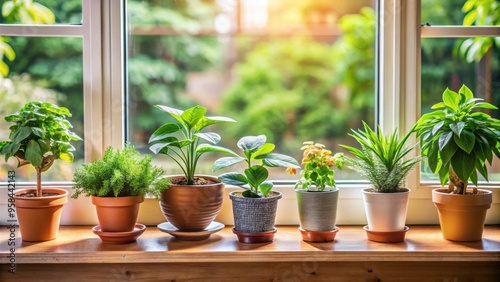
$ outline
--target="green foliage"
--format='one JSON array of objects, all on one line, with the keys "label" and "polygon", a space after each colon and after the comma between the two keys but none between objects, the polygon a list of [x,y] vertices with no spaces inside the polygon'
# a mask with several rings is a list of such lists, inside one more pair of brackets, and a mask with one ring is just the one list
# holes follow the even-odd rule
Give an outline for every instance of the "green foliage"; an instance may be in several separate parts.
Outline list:
[{"label": "green foliage", "polygon": [[477,186],[478,180],[477,171],[488,181],[487,162],[491,165],[493,158],[493,153],[500,158],[500,121],[483,112],[476,112],[475,109],[498,109],[480,98],[474,98],[472,91],[464,84],[457,93],[447,88],[443,93],[441,102],[436,104],[432,107],[435,111],[423,115],[418,121],[415,130],[420,139],[422,156],[426,156],[432,171],[439,176],[442,186],[450,179],[455,180],[454,174],[458,176],[459,182],[450,183],[450,188],[459,194],[465,194],[469,180]]},{"label": "green foliage", "polygon": [[[242,137],[237,143],[238,148],[242,150],[244,158],[231,151],[226,153],[233,156],[221,158],[215,161],[213,167],[214,172],[241,162],[245,161],[248,167],[244,170],[244,174],[235,172],[224,173],[218,177],[224,183],[241,187],[248,190],[243,192],[243,197],[266,197],[273,188],[273,183],[267,180],[269,174],[266,167],[270,167],[299,168],[298,163],[295,159],[289,156],[277,153],[271,153],[275,150],[275,145],[271,143],[266,143],[267,138],[265,135],[251,136]],[[261,163],[253,166],[252,161],[257,161]],[[249,189],[245,186],[248,185]]]},{"label": "green foliage", "polygon": [[412,132],[410,132],[400,140],[397,133],[397,129],[389,136],[384,136],[380,127],[377,134],[372,129],[363,121],[364,130],[353,130],[349,136],[353,137],[361,146],[361,150],[347,145],[340,145],[348,150],[357,158],[348,160],[353,166],[353,168],[363,176],[367,177],[369,181],[373,184],[376,191],[384,193],[394,193],[400,191],[400,186],[402,182],[414,165],[420,161],[420,157],[413,157],[405,160],[405,156],[407,156],[415,146],[410,147],[406,147],[405,144]]},{"label": "green foliage", "polygon": [[311,38],[303,39],[294,38],[290,40],[263,42],[256,45],[236,67],[238,79],[232,87],[224,95],[221,111],[229,114],[239,121],[240,126],[231,132],[237,136],[251,134],[264,133],[274,143],[281,147],[284,136],[288,133],[303,139],[329,137],[341,134],[347,117],[347,113],[336,100],[332,98],[335,74],[334,68],[335,64],[331,47],[325,44],[314,42]]},{"label": "green foliage", "polygon": [[[500,25],[500,3],[496,0],[467,0],[463,5],[462,10],[465,14],[463,21],[463,25],[468,26],[475,25],[482,26],[487,25],[496,26]],[[500,36],[496,37],[477,37],[466,39],[459,47],[460,53],[468,62],[479,61],[488,51],[494,45],[500,46]]]},{"label": "green foliage", "polygon": [[[157,154],[164,154],[170,157],[177,163],[184,173],[188,184],[193,184],[197,164],[199,159],[204,153],[211,152],[234,153],[230,150],[219,146],[215,146],[221,139],[219,134],[212,132],[201,132],[207,126],[228,122],[235,122],[235,120],[226,117],[218,116],[209,117],[205,116],[207,109],[198,105],[184,111],[161,105],[156,105],[157,108],[167,113],[178,122],[167,122],[156,130],[148,140],[151,145],[150,150]],[[179,139],[177,133],[181,133],[183,139]],[[199,143],[203,140],[210,143]]]},{"label": "green foliage", "polygon": [[[332,151],[326,150],[324,145],[319,143],[315,143],[312,141],[305,141],[301,149],[303,152],[302,164],[304,168],[301,173],[302,178],[296,183],[295,188],[301,187],[302,189],[312,191],[324,191],[327,186],[331,187],[335,187],[335,173],[334,168],[342,169],[346,160],[343,153],[337,153],[332,156]],[[295,168],[288,168],[287,171],[292,174],[296,173]]]},{"label": "green foliage", "polygon": [[59,107],[53,104],[45,102],[32,101],[27,103],[17,112],[5,117],[5,121],[16,123],[10,127],[10,141],[6,141],[0,142],[0,155],[5,155],[6,162],[11,157],[17,158],[18,162],[18,167],[28,164],[32,164],[37,171],[37,195],[41,195],[41,185],[40,174],[50,168],[55,160],[60,159],[71,162],[74,158],[72,152],[74,148],[69,141],[76,141],[82,139],[71,131],[72,125],[65,117],[71,117],[70,111],[64,107]]},{"label": "green foliage", "polygon": [[111,197],[138,196],[143,197],[148,194],[152,195],[158,198],[160,193],[169,187],[170,183],[169,179],[163,177],[164,173],[163,169],[152,165],[152,159],[150,155],[142,157],[140,153],[136,151],[133,145],[127,143],[124,149],[120,150],[115,150],[111,147],[107,148],[102,159],[96,160],[77,169],[74,175],[74,184],[73,188],[75,191],[71,198],[77,199],[82,193],[86,196]]}]

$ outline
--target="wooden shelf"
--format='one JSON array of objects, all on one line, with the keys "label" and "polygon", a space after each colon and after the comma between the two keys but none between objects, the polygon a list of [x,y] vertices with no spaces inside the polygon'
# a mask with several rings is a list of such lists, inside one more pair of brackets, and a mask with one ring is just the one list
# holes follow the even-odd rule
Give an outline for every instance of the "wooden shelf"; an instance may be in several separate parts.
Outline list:
[{"label": "wooden shelf", "polygon": [[[136,278],[162,278],[166,276],[140,276],[140,269],[149,269],[157,274],[174,275],[174,281],[182,281],[189,278],[195,281],[210,281],[205,274],[192,270],[193,266],[198,267],[209,267],[213,273],[217,273],[217,281],[230,281],[249,267],[253,278],[276,278],[276,266],[291,265],[290,274],[306,274],[317,279],[322,277],[326,279],[313,281],[332,281],[327,279],[332,272],[347,273],[358,273],[364,279],[368,277],[383,277],[385,268],[392,266],[392,271],[386,270],[396,277],[413,275],[417,278],[432,270],[435,277],[474,277],[478,281],[497,281],[500,276],[500,225],[486,226],[482,241],[474,242],[453,242],[442,239],[439,226],[411,226],[406,235],[406,240],[400,243],[386,244],[367,241],[365,232],[361,226],[341,226],[335,242],[323,243],[308,243],[301,240],[297,226],[279,226],[274,242],[265,244],[243,244],[238,242],[230,227],[227,227],[203,241],[192,242],[180,241],[154,227],[149,227],[136,243],[117,245],[104,244],[92,231],[90,226],[61,226],[59,237],[52,241],[36,243],[22,242],[17,234],[15,250],[17,270],[15,276],[7,272],[9,249],[7,239],[10,231],[4,227],[0,230],[0,263],[2,267],[0,274],[0,281],[9,281],[23,277],[37,277],[37,282],[42,277],[51,277],[54,268],[79,273],[76,269],[82,269],[82,263],[87,268],[97,271],[112,267],[118,271],[118,276],[134,274]],[[238,278],[242,281],[264,281],[259,279],[245,280],[246,276]],[[309,272],[308,265],[316,270]],[[431,265],[440,265],[437,269]],[[384,277],[393,277],[386,273]],[[87,278],[89,273],[82,273]],[[342,268],[331,268],[336,265]],[[232,265],[231,271],[227,266]]]}]

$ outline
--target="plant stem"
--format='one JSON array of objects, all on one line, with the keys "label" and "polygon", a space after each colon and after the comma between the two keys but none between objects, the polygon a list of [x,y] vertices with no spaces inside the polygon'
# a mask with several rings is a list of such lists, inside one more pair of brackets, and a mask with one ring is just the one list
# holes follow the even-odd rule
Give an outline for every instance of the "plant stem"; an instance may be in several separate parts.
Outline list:
[{"label": "plant stem", "polygon": [[38,167],[34,168],[36,169],[37,187],[36,194],[37,197],[41,197],[42,195],[41,181],[41,177],[42,169]]},{"label": "plant stem", "polygon": [[456,188],[457,194],[461,194],[465,195],[466,194],[467,186],[467,182],[462,181],[454,171],[452,167],[450,165],[449,176],[450,180],[449,181],[449,188],[450,192],[453,192]]}]

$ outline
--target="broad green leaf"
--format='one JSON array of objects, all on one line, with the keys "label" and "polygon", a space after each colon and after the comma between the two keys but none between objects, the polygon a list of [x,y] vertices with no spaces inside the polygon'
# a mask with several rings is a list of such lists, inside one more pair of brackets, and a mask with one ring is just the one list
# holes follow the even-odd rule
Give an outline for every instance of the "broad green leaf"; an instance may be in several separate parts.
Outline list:
[{"label": "broad green leaf", "polygon": [[458,148],[458,147],[455,142],[450,142],[441,150],[440,150],[439,154],[444,164],[448,163],[457,150]]},{"label": "broad green leaf", "polygon": [[455,101],[458,95],[457,93],[447,88],[443,93],[442,98],[445,105],[455,111],[458,111],[458,107]]},{"label": "broad green leaf", "polygon": [[267,139],[265,135],[261,135],[257,136],[246,136],[241,138],[237,143],[238,148],[239,148],[244,151],[248,151],[253,152],[257,150],[262,147],[265,143]]},{"label": "broad green leaf", "polygon": [[452,131],[453,131],[459,138],[465,126],[465,123],[461,121],[457,123],[451,123],[449,126]]},{"label": "broad green leaf", "polygon": [[256,157],[256,159],[262,159],[265,165],[269,167],[282,167],[286,168],[289,167],[300,168],[300,167],[297,161],[292,157],[285,155],[277,153],[269,153],[271,154],[266,154]]},{"label": "broad green leaf", "polygon": [[211,145],[212,144],[200,144],[196,150],[196,152],[202,154],[200,153],[211,152],[216,152],[223,153],[235,156],[239,156],[236,153],[229,149],[223,147]]},{"label": "broad green leaf", "polygon": [[434,146],[430,146],[428,150],[427,155],[428,163],[430,168],[433,173],[436,173],[438,169],[438,159],[439,161],[438,154],[438,147]]},{"label": "broad green leaf", "polygon": [[216,143],[220,142],[221,138],[219,134],[212,132],[209,132],[205,133],[196,133],[195,135],[200,138],[205,140],[213,144],[218,144]]},{"label": "broad green leaf", "polygon": [[154,142],[171,136],[171,134],[176,132],[180,130],[180,128],[177,124],[173,123],[166,123],[154,131],[149,140],[149,144]]},{"label": "broad green leaf", "polygon": [[485,102],[479,102],[481,103],[477,103],[471,108],[476,108],[491,109],[495,110],[499,109],[495,106],[489,103]]},{"label": "broad green leaf", "polygon": [[464,95],[466,100],[466,101],[470,101],[469,100],[474,98],[474,96],[472,92],[466,85],[461,85],[463,86],[459,89],[459,93]]},{"label": "broad green leaf", "polygon": [[37,167],[41,167],[43,158],[39,144],[34,140],[30,140],[27,145],[26,150],[25,156],[27,161],[29,161],[33,166]]},{"label": "broad green leaf", "polygon": [[202,118],[205,114],[207,110],[203,107],[198,105],[184,111],[181,116],[184,122],[188,127],[189,128],[193,128]]},{"label": "broad green leaf", "polygon": [[0,155],[4,155],[11,154],[12,148],[12,144],[7,141],[4,141],[0,142]]},{"label": "broad green leaf", "polygon": [[15,143],[19,143],[31,135],[32,131],[30,127],[26,126],[19,128],[19,130],[14,133],[12,137],[12,142]]},{"label": "broad green leaf", "polygon": [[244,170],[244,172],[248,180],[248,183],[253,187],[257,187],[268,178],[268,173],[267,169],[261,166],[259,166],[255,165],[251,167]]},{"label": "broad green leaf", "polygon": [[213,165],[212,170],[214,172],[221,169],[228,167],[237,163],[239,163],[245,160],[244,158],[238,156],[236,157],[224,157],[219,159],[215,161]]},{"label": "broad green leaf", "polygon": [[454,140],[457,145],[463,150],[469,154],[470,154],[474,147],[475,142],[475,138],[474,134],[468,131],[464,130],[462,133],[461,138],[456,135],[454,135]]},{"label": "broad green leaf", "polygon": [[477,18],[478,12],[477,14],[477,9],[476,11],[475,9],[470,11],[464,16],[463,23],[464,25],[469,26],[473,24]]},{"label": "broad green leaf", "polygon": [[241,194],[245,197],[250,198],[261,198],[261,196],[257,193],[253,192],[255,191],[250,190],[246,190]]},{"label": "broad green leaf", "polygon": [[183,112],[184,111],[180,110],[166,106],[160,105],[155,105],[155,107],[163,111],[168,113],[173,117],[179,122],[184,125],[184,121],[181,116]]},{"label": "broad green leaf", "polygon": [[438,172],[438,173],[440,180],[441,185],[443,186],[448,182],[449,178],[449,166],[447,165],[443,165],[439,171]]},{"label": "broad green leaf", "polygon": [[478,178],[477,171],[475,170],[473,170],[469,178],[474,185],[477,186],[478,184]]},{"label": "broad green leaf", "polygon": [[257,158],[261,155],[270,153],[275,149],[275,145],[271,143],[265,143],[261,148],[254,152],[254,156]]},{"label": "broad green leaf", "polygon": [[42,154],[43,154],[49,151],[50,149],[49,145],[43,140],[41,139],[37,141],[40,147]]},{"label": "broad green leaf", "polygon": [[[482,161],[476,158],[476,160],[475,167],[478,172],[484,177],[487,182],[488,180],[488,171],[485,165],[484,161]],[[475,184],[477,184],[476,182]]]},{"label": "broad green leaf", "polygon": [[445,108],[445,104],[442,102],[440,102],[435,104],[430,108],[433,109],[438,109]]},{"label": "broad green leaf", "polygon": [[452,131],[448,131],[450,132],[444,133],[440,136],[438,141],[439,149],[440,150],[441,150],[446,146],[453,136],[453,132]]},{"label": "broad green leaf", "polygon": [[207,117],[205,116],[198,122],[197,127],[198,131],[210,125],[228,122],[236,122],[236,121],[232,119],[227,117],[217,116]]},{"label": "broad green leaf", "polygon": [[469,154],[462,150],[458,150],[452,158],[450,162],[453,168],[457,175],[463,182],[467,182],[470,176],[475,168],[475,157],[473,154]]},{"label": "broad green leaf", "polygon": [[45,134],[44,130],[40,129],[42,128],[35,127],[31,127],[32,132],[37,136],[42,137],[40,138],[45,138]]},{"label": "broad green leaf", "polygon": [[273,187],[273,183],[269,181],[264,181],[259,187],[259,189],[263,197],[266,197],[272,189]]},{"label": "broad green leaf", "polygon": [[434,135],[443,127],[444,123],[444,121],[441,121],[437,123],[432,129],[432,135]]},{"label": "broad green leaf", "polygon": [[248,180],[243,174],[232,172],[228,173],[225,173],[219,176],[218,179],[222,182],[226,184],[231,185],[240,186],[240,187],[245,185],[248,184]]},{"label": "broad green leaf", "polygon": [[163,154],[167,154],[168,150],[168,146],[172,143],[165,143],[161,142],[163,143],[157,143],[150,146],[149,148],[153,153],[157,154],[161,153]]}]

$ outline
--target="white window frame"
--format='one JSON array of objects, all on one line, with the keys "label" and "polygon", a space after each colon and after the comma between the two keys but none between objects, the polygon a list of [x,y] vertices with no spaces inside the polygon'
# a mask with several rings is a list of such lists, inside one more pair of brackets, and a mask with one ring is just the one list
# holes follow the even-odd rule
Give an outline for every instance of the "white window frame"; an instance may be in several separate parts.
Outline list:
[{"label": "white window frame", "polygon": [[[126,1],[103,0],[95,1],[82,0],[82,26],[62,25],[0,25],[0,35],[27,36],[26,29],[32,31],[28,36],[74,36],[83,38],[85,153],[85,161],[88,162],[101,156],[107,146],[122,147],[125,136],[124,123],[125,117],[126,67],[124,46],[126,39],[124,12]],[[498,32],[498,28],[472,27],[420,27],[420,0],[379,0],[379,31],[377,52],[380,52],[377,72],[378,76],[377,99],[378,122],[386,133],[391,132],[397,127],[402,135],[411,129],[420,116],[420,37],[466,36],[487,35]],[[412,189],[407,219],[407,224],[438,224],[437,214],[431,200],[431,190],[437,186],[420,182],[419,169],[414,169],[407,179],[406,186]],[[367,185],[341,184],[337,224],[366,224],[360,189]],[[65,207],[61,223],[68,225],[91,225],[97,223],[97,217],[89,198],[81,197],[77,200],[71,199]],[[298,224],[294,191],[290,185],[279,185],[276,189],[284,193],[278,207],[277,224]],[[138,221],[145,224],[154,225],[165,221],[156,200],[147,198],[141,206]],[[487,217],[487,223],[494,224],[500,223],[500,189],[494,189],[494,203]],[[227,194],[238,188],[228,187],[221,212],[217,220],[226,224],[232,224],[231,204]],[[67,189],[72,192],[71,183],[45,183],[44,186],[53,185]],[[0,203],[0,224],[6,222],[1,211],[5,203]],[[6,189],[0,189],[0,198],[6,199]],[[493,188],[491,184],[484,188]]]}]

